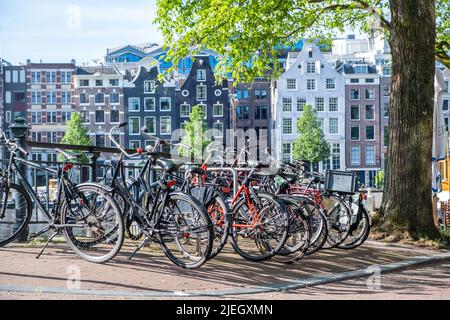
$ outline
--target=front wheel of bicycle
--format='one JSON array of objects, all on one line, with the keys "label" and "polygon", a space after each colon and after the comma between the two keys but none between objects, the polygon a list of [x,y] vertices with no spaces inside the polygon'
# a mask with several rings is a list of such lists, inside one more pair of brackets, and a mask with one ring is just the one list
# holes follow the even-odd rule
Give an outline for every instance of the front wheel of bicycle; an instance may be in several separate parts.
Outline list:
[{"label": "front wheel of bicycle", "polygon": [[202,204],[195,198],[186,194],[179,192],[173,192],[168,194],[165,203],[160,203],[157,211],[156,220],[156,227],[157,231],[156,236],[165,255],[176,265],[188,269],[194,269],[199,267],[205,263],[210,256],[213,244],[214,233],[213,226],[206,210]]},{"label": "front wheel of bicycle", "polygon": [[64,226],[63,233],[70,247],[82,258],[90,262],[97,263],[104,263],[115,257],[120,250],[124,240],[124,223],[121,212],[116,202],[109,192],[100,186],[91,184],[79,185],[74,188],[72,194],[63,200],[61,207],[61,221]]},{"label": "front wheel of bicycle", "polygon": [[353,203],[352,210],[352,214],[351,218],[352,220],[349,234],[343,242],[336,247],[342,249],[353,249],[363,244],[368,237],[370,230],[370,220],[369,215],[367,209],[363,206],[359,206]]},{"label": "front wheel of bicycle", "polygon": [[28,194],[21,186],[14,184],[6,185],[8,184],[0,184],[0,247],[4,246],[18,238],[28,225],[32,214],[32,203]]}]

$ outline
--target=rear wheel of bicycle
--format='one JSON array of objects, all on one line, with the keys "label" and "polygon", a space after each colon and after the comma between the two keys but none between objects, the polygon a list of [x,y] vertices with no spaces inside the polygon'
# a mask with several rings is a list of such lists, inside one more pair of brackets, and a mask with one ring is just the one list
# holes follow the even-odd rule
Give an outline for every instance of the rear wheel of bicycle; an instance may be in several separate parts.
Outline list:
[{"label": "rear wheel of bicycle", "polygon": [[323,198],[322,203],[324,207],[328,223],[328,235],[327,240],[323,247],[324,248],[333,248],[337,246],[341,243],[345,241],[350,231],[351,215],[351,210],[347,204],[344,198],[334,195],[330,195]]},{"label": "rear wheel of bicycle", "polygon": [[211,254],[213,243],[214,232],[212,224],[207,212],[200,202],[191,196],[178,192],[174,192],[167,195],[166,204],[160,203],[157,210],[156,221],[157,221],[156,228],[159,230],[156,236],[165,255],[175,264],[183,268],[190,269],[197,268],[204,264]]},{"label": "rear wheel of bicycle", "polygon": [[[244,258],[248,260],[257,262],[266,260],[274,256],[283,246],[287,238],[289,230],[289,213],[284,203],[274,196],[260,191],[257,195],[259,199],[251,199],[251,209],[245,198],[241,198],[233,207],[232,212],[232,224],[231,243],[236,252]],[[259,217],[255,221],[255,214]]]},{"label": "rear wheel of bicycle", "polygon": [[288,197],[281,197],[281,200],[285,202],[289,212],[289,233],[285,243],[278,253],[278,254],[273,257],[274,260],[281,263],[293,263],[301,259],[306,253],[309,246],[310,238],[310,230],[308,222],[303,213],[303,211],[294,198]]},{"label": "rear wheel of bicycle", "polygon": [[120,250],[124,240],[124,223],[121,212],[116,202],[109,192],[99,186],[89,184],[76,186],[70,199],[65,199],[61,206],[61,223],[69,225],[63,228],[63,233],[68,243],[74,251],[74,252],[87,261],[97,263],[103,263],[115,257]]},{"label": "rear wheel of bicycle", "polygon": [[364,206],[359,206],[353,203],[352,208],[352,217],[351,215],[352,222],[349,234],[343,242],[336,247],[342,249],[353,249],[363,244],[367,238],[370,232],[370,219],[367,210]]},{"label": "rear wheel of bicycle", "polygon": [[223,248],[227,242],[230,224],[231,219],[230,210],[226,202],[223,198],[219,193],[215,193],[211,199],[205,205],[212,223],[214,230],[214,234],[213,247],[209,259],[213,258],[220,253]]},{"label": "rear wheel of bicycle", "polygon": [[9,243],[17,239],[27,226],[31,218],[32,212],[32,202],[27,192],[22,187],[15,184],[0,184],[0,247],[4,246]]}]

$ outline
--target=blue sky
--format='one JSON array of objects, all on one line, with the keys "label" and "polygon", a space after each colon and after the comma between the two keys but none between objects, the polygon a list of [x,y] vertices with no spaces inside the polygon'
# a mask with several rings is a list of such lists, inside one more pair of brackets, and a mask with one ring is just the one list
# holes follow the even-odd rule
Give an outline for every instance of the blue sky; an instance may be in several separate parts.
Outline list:
[{"label": "blue sky", "polygon": [[156,0],[92,0],[88,1],[76,0],[69,1],[61,0],[0,0],[0,54],[5,59],[13,63],[24,62],[29,58],[33,61],[56,62],[67,62],[74,58],[79,63],[102,57],[106,52],[106,48],[116,47],[125,44],[134,44],[146,42],[155,42],[162,43],[162,36],[152,22],[156,15]]}]

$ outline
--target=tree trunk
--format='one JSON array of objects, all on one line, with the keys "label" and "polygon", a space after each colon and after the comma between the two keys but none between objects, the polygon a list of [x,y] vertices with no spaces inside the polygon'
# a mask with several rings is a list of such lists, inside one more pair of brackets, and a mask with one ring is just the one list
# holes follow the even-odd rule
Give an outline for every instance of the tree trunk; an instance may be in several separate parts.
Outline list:
[{"label": "tree trunk", "polygon": [[439,233],[433,222],[432,211],[431,172],[434,96],[435,54],[434,48],[436,35],[435,27],[435,0],[391,0],[392,25],[390,37],[390,45],[392,52],[392,73],[389,139],[388,155],[386,173],[385,194],[381,210],[384,215],[383,226],[390,230],[406,232],[415,239],[419,237],[439,238]]}]

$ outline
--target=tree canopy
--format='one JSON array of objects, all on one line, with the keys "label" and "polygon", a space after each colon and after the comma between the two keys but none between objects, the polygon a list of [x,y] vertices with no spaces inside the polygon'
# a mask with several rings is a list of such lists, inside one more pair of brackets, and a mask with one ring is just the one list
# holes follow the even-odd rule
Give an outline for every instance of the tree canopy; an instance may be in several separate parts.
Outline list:
[{"label": "tree canopy", "polygon": [[[80,145],[85,146],[89,146],[92,144],[88,134],[88,129],[84,126],[83,122],[79,113],[73,112],[70,119],[67,124],[67,129],[62,139],[61,143],[66,144]],[[87,163],[87,159],[84,154],[81,159],[81,163]]]},{"label": "tree canopy", "polygon": [[297,129],[298,137],[294,144],[294,156],[296,159],[307,160],[311,162],[318,162],[327,159],[330,155],[330,146],[325,140],[323,131],[319,124],[316,111],[314,110],[312,106],[307,104],[305,106],[301,116],[297,122]]},{"label": "tree canopy", "polygon": [[[181,58],[205,48],[212,49],[219,54],[220,60],[216,68],[216,77],[222,77],[230,73],[237,82],[249,81],[270,71],[276,77],[281,71],[277,58],[277,49],[290,47],[301,39],[317,39],[328,44],[333,37],[348,30],[361,30],[367,32],[380,32],[388,36],[391,28],[391,19],[388,0],[210,0],[157,0],[158,9],[156,22],[163,35],[168,51],[167,59],[173,61],[173,72]],[[448,54],[450,50],[450,2],[446,0],[436,0],[436,28],[437,32],[436,49],[436,58],[450,68],[450,58]]]},{"label": "tree canopy", "polygon": [[191,148],[187,151],[186,148],[181,148],[180,152],[183,157],[187,157],[197,159],[202,159],[204,150],[208,145],[211,141],[207,136],[207,126],[205,120],[205,115],[201,106],[194,106],[191,111],[189,116],[189,120],[186,124],[184,131],[183,137],[181,143],[186,145]]}]

